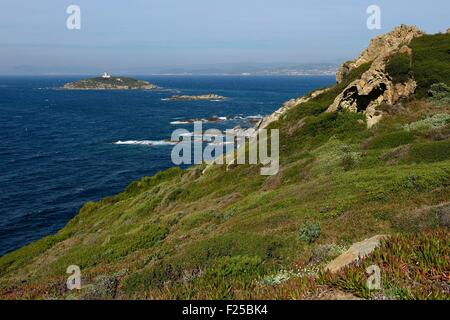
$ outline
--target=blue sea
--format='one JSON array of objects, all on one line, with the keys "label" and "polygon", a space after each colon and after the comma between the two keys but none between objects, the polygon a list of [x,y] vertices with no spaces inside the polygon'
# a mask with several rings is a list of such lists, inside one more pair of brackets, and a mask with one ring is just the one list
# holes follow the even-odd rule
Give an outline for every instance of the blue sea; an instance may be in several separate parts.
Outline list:
[{"label": "blue sea", "polygon": [[[58,89],[67,82],[77,80],[84,77],[0,77],[0,255],[4,254],[45,236],[55,233],[73,217],[84,203],[119,193],[131,182],[145,176],[173,166],[170,157],[172,146],[160,142],[170,138],[172,131],[178,128],[192,129],[192,125],[170,124],[187,119],[216,117],[228,117],[236,119],[217,123],[205,124],[204,129],[211,127],[223,129],[249,125],[245,117],[271,114],[285,101],[302,95],[316,88],[327,86],[334,82],[334,77],[301,77],[163,76],[135,77],[156,84],[164,89],[153,91],[70,91]],[[175,94],[197,95],[206,93],[214,93],[228,97],[223,101],[168,101],[167,98]]]}]

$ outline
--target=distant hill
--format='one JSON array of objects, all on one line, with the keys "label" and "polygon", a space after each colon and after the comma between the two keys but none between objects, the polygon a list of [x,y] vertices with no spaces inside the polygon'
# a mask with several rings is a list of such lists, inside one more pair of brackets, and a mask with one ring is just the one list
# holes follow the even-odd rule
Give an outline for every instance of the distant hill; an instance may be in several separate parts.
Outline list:
[{"label": "distant hill", "polygon": [[141,68],[135,72],[142,72],[150,74],[171,75],[233,75],[272,76],[281,75],[279,76],[318,75],[334,75],[338,67],[338,64],[328,63],[222,63],[224,64],[196,65],[188,66],[168,67]]}]

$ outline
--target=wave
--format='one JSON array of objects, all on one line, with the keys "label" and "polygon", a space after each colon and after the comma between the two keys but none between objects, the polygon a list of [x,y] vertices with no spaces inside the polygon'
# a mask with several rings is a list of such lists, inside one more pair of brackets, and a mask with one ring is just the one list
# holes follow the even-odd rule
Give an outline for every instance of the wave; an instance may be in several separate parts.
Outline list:
[{"label": "wave", "polygon": [[246,115],[245,119],[262,119],[263,117],[262,115],[258,114],[259,115],[247,116]]},{"label": "wave", "polygon": [[119,140],[119,141],[113,143],[113,144],[120,145],[137,145],[156,146],[161,146],[174,145],[178,143],[174,142],[165,140],[133,140],[123,141]]},{"label": "wave", "polygon": [[208,145],[213,146],[224,146],[230,144],[234,144],[234,141],[226,141],[224,142],[216,142],[208,143]]},{"label": "wave", "polygon": [[181,121],[174,121],[170,122],[170,124],[175,125],[190,124],[193,122],[187,120],[183,120]]},{"label": "wave", "polygon": [[259,114],[258,115],[242,116],[243,115],[231,116],[214,116],[207,118],[202,118],[184,119],[180,120],[178,119],[171,122],[169,123],[172,125],[184,125],[193,124],[194,122],[211,123],[215,123],[228,121],[239,120],[243,120],[251,122],[255,122],[258,121],[263,118],[263,116]]}]

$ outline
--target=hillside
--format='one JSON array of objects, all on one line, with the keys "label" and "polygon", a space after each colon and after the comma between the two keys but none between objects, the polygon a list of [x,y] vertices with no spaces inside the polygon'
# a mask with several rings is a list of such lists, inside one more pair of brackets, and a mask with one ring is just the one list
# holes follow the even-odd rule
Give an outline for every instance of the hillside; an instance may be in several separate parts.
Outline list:
[{"label": "hillside", "polygon": [[143,89],[150,90],[158,87],[146,81],[138,80],[132,78],[126,77],[111,77],[107,78],[99,77],[94,78],[90,78],[68,83],[64,85],[63,89],[76,90],[134,90]]},{"label": "hillside", "polygon": [[[0,258],[0,297],[8,299],[41,298],[170,299],[320,299],[343,297],[378,299],[449,299],[450,248],[450,34],[424,35],[413,27],[401,26],[389,34],[376,38],[356,60],[344,64],[338,73],[336,85],[287,102],[282,108],[259,123],[258,128],[280,128],[280,172],[273,176],[262,176],[258,166],[240,165],[231,167],[198,165],[185,170],[173,168],[133,183],[121,194],[87,205],[60,231]],[[364,261],[332,274],[324,270],[324,266],[354,243],[379,234],[392,235]],[[365,267],[377,264],[382,270],[382,290],[370,291],[365,287]],[[66,270],[69,265],[81,266],[83,290],[74,292],[66,289]]]}]

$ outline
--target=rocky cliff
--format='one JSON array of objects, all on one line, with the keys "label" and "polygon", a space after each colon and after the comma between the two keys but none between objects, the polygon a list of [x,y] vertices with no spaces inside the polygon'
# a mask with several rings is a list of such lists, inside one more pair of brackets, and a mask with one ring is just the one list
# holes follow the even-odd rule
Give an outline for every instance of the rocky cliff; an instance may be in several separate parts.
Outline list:
[{"label": "rocky cliff", "polygon": [[[417,85],[413,77],[402,83],[395,83],[386,70],[386,64],[392,56],[398,53],[403,53],[412,59],[412,49],[408,46],[412,40],[425,34],[414,26],[401,25],[390,32],[379,36],[371,40],[369,45],[355,60],[346,62],[338,70],[336,76],[336,82],[341,85],[345,78],[354,70],[366,64],[370,64],[370,67],[357,79],[348,84],[336,98],[326,111],[330,112],[334,112],[342,110],[347,110],[353,112],[361,112],[366,115],[368,127],[371,127],[381,120],[383,113],[378,107],[384,104],[392,106],[403,99],[407,98],[415,92]],[[323,94],[327,89],[316,91],[307,96],[291,100],[287,102],[278,110],[271,115],[263,119],[258,126],[258,128],[264,128],[274,121],[278,120],[282,115],[292,108],[305,103],[319,95]]]},{"label": "rocky cliff", "polygon": [[383,115],[382,111],[376,109],[383,103],[392,105],[404,98],[408,97],[415,92],[416,86],[414,79],[409,79],[404,83],[398,83],[394,84],[391,78],[386,72],[386,64],[390,57],[397,53],[406,53],[411,59],[412,55],[412,50],[407,46],[414,38],[422,36],[424,33],[414,26],[401,25],[391,32],[379,36],[373,39],[368,48],[363,51],[354,61],[347,62],[342,65],[337,72],[336,79],[338,83],[342,82],[345,76],[354,69],[366,63],[371,63],[369,70],[364,73],[361,78],[354,81],[344,89],[344,91],[339,95],[328,109],[329,112],[338,111],[344,109],[354,112],[363,112],[367,118],[367,124],[370,127],[377,123]]}]

